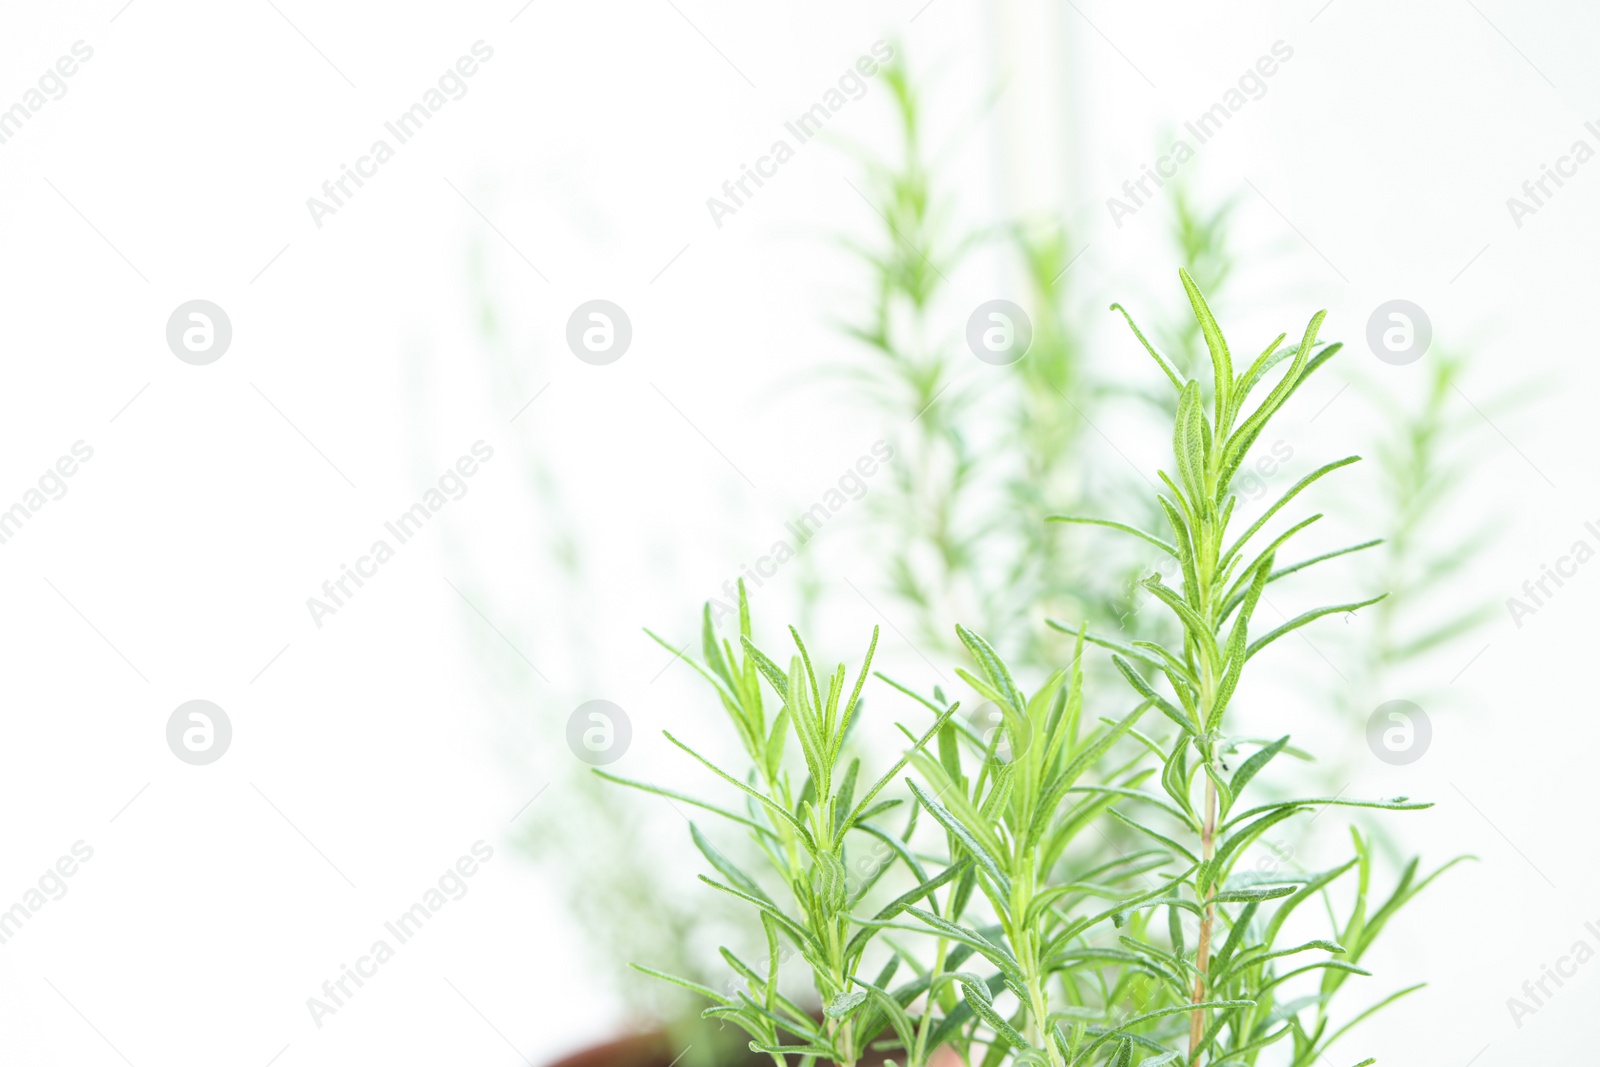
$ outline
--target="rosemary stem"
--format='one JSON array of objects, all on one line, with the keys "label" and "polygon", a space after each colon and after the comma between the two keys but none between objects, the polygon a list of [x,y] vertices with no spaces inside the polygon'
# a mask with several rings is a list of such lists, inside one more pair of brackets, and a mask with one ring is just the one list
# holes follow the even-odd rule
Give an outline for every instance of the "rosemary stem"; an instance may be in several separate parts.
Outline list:
[{"label": "rosemary stem", "polygon": [[[1216,906],[1208,899],[1204,906],[1196,957],[1197,976],[1191,1003],[1198,1005],[1206,999],[1206,983]],[[1206,780],[1206,805],[1205,820],[1202,832],[1202,858],[1208,866],[1214,855],[1218,799],[1215,783],[1208,774]],[[1196,1055],[1204,1032],[1204,1009],[1195,1008],[1191,1014],[1189,1054],[1192,1063]],[[1214,894],[1207,892],[1208,898]]]}]

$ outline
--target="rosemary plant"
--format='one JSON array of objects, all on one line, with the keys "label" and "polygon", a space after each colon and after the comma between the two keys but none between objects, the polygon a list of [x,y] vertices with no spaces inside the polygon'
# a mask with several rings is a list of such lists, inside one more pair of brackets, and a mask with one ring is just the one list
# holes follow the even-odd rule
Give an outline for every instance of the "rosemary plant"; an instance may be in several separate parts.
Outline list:
[{"label": "rosemary plant", "polygon": [[885,159],[863,152],[865,195],[883,227],[868,241],[850,237],[843,242],[869,274],[870,301],[843,330],[867,349],[870,359],[837,370],[896,424],[897,457],[886,492],[869,497],[869,508],[888,548],[888,579],[895,597],[914,608],[918,642],[940,651],[949,648],[948,626],[937,620],[990,611],[982,593],[991,586],[980,578],[985,509],[978,500],[980,457],[956,417],[975,401],[973,386],[960,380],[961,360],[935,314],[948,286],[948,275],[965,256],[973,238],[951,234],[946,201],[938,195],[924,143],[922,102],[905,65],[898,62],[883,69],[882,80],[892,93],[900,139],[899,158]]},{"label": "rosemary plant", "polygon": [[[1070,670],[1056,670],[1031,697],[1025,696],[996,652],[979,636],[959,626],[958,635],[980,668],[981,677],[957,668],[965,683],[1001,709],[1004,724],[987,742],[975,777],[964,774],[954,728],[943,731],[938,758],[919,753],[914,762],[932,791],[907,781],[916,798],[946,832],[948,853],[962,873],[947,919],[909,906],[905,909],[938,934],[997,969],[992,976],[956,970],[960,957],[941,960],[964,997],[966,1011],[950,1012],[941,1028],[976,1062],[970,1050],[981,1026],[992,1034],[986,1065],[1015,1054],[1018,1062],[1046,1063],[1056,1067],[1082,1061],[1100,1042],[1081,1049],[1086,1028],[1078,1022],[1070,1038],[1059,1024],[1094,996],[1091,952],[1083,951],[1084,938],[1104,921],[1175,888],[1171,882],[1140,892],[1127,884],[1166,862],[1155,850],[1138,851],[1082,868],[1070,881],[1056,879],[1073,839],[1093,827],[1116,796],[1135,787],[1150,772],[1126,765],[1110,772],[1111,787],[1098,784],[1099,765],[1151,705],[1148,699],[1120,719],[1084,728],[1081,639]],[[979,927],[961,919],[974,885],[980,890],[994,921]],[[1010,991],[1017,1005],[1008,1017],[996,1008],[995,994]],[[1083,803],[1066,803],[1076,794],[1089,794]],[[1117,901],[1109,907],[1095,904],[1106,897]],[[960,1031],[970,1012],[973,1025]]]},{"label": "rosemary plant", "polygon": [[[1175,618],[1178,640],[1124,642],[1059,622],[1054,627],[1075,637],[1072,659],[1026,695],[994,647],[964,626],[955,634],[977,671],[956,668],[965,685],[999,710],[1000,727],[985,735],[954,716],[959,705],[877,676],[933,713],[933,725],[920,735],[900,726],[906,743],[891,769],[859,791],[860,761],[846,756],[876,644],[876,631],[851,688],[843,664],[821,681],[797,632],[787,670],[757,648],[741,588],[738,644],[717,638],[708,604],[702,622],[703,674],[740,739],[746,767],[733,774],[669,733],[667,738],[743,797],[741,810],[597,771],[602,777],[707,810],[745,830],[766,871],[752,876],[691,823],[691,838],[715,874],[702,880],[754,911],[764,937],[765,963],[754,966],[726,947],[721,956],[745,986],[728,991],[642,967],[711,1001],[706,1017],[734,1023],[779,1067],[791,1056],[853,1067],[871,1053],[919,1067],[946,1045],[975,1067],[1126,1067],[1171,1064],[1253,1067],[1267,1048],[1282,1043],[1274,1063],[1312,1067],[1361,1020],[1419,987],[1404,988],[1347,1017],[1335,1002],[1393,915],[1446,868],[1421,877],[1414,859],[1376,907],[1370,839],[1353,829],[1354,858],[1317,873],[1241,869],[1250,847],[1276,824],[1333,806],[1419,810],[1408,798],[1283,797],[1275,761],[1291,740],[1237,737],[1230,712],[1252,659],[1283,637],[1327,615],[1357,611],[1382,599],[1314,608],[1262,633],[1255,620],[1266,587],[1312,566],[1373,547],[1370,541],[1279,566],[1278,552],[1321,517],[1313,514],[1270,536],[1267,525],[1310,486],[1358,458],[1336,459],[1301,479],[1240,533],[1232,532],[1232,479],[1254,439],[1339,345],[1320,342],[1321,312],[1293,345],[1279,335],[1241,374],[1198,286],[1179,271],[1212,366],[1210,390],[1179,372],[1122,313],[1175,390],[1174,468],[1156,499],[1172,540],[1110,518],[1061,516],[1061,521],[1127,532],[1172,557],[1182,578],[1176,589],[1154,574],[1142,584]],[[1139,702],[1115,718],[1085,714],[1085,644],[1104,646]],[[1331,924],[1326,936],[1298,941],[1305,903],[1320,903]],[[1170,722],[1165,741],[1139,727],[1152,708]],[[783,965],[796,958],[810,989],[799,996]],[[1149,838],[1149,848],[1122,849],[1128,834]],[[898,807],[906,820],[897,832],[883,822]],[[908,806],[895,781],[907,767]]]},{"label": "rosemary plant", "polygon": [[[1480,598],[1462,598],[1460,577],[1497,538],[1503,524],[1493,517],[1482,517],[1461,533],[1461,514],[1471,507],[1463,493],[1466,477],[1481,457],[1483,417],[1499,418],[1523,405],[1535,390],[1526,387],[1480,398],[1468,407],[1458,402],[1471,359],[1460,351],[1437,350],[1429,352],[1419,395],[1409,402],[1397,397],[1392,383],[1358,378],[1357,383],[1383,414],[1386,431],[1373,449],[1380,474],[1378,491],[1363,512],[1386,533],[1378,577],[1389,596],[1375,607],[1370,636],[1355,649],[1352,685],[1343,689],[1337,712],[1352,726],[1362,723],[1377,704],[1401,692],[1421,702],[1443,695],[1444,686],[1422,687],[1417,683],[1430,674],[1459,677],[1475,658],[1467,639],[1483,631],[1497,609]],[[1448,652],[1456,658],[1440,672],[1419,672],[1422,663]]]},{"label": "rosemary plant", "polygon": [[[928,149],[921,88],[903,58],[885,71],[900,135],[897,153],[861,151],[864,193],[883,225],[870,241],[844,240],[870,278],[871,302],[844,327],[845,334],[866,347],[868,358],[840,369],[878,411],[900,427],[891,492],[874,497],[871,506],[885,556],[889,590],[910,612],[918,644],[943,654],[962,654],[948,621],[958,617],[1011,648],[1019,664],[1042,666],[1060,650],[1060,637],[1036,625],[1050,609],[1109,620],[1115,591],[1097,588],[1098,572],[1064,551],[1060,531],[1044,525],[1045,514],[1082,494],[1081,440],[1092,401],[1076,319],[1081,301],[1066,277],[1075,257],[1066,228],[1052,221],[957,228],[951,220],[949,188],[941,182],[940,154]],[[1014,261],[1023,289],[1016,294],[1033,328],[1026,357],[1005,372],[979,370],[952,326],[965,321],[972,308],[954,303],[950,279],[978,246]],[[974,432],[974,413],[991,413],[999,432]]]},{"label": "rosemary plant", "polygon": [[1013,543],[1011,564],[1004,573],[1001,602],[1011,609],[998,636],[1015,645],[1012,658],[1023,665],[1046,665],[1061,653],[1060,637],[1037,623],[1048,614],[1084,615],[1098,622],[1115,616],[1117,588],[1097,580],[1105,570],[1072,553],[1061,531],[1044,520],[1065,501],[1081,501],[1087,492],[1082,436],[1089,423],[1094,398],[1084,366],[1084,342],[1075,325],[1077,295],[1067,274],[1074,257],[1064,227],[1030,228],[1018,226],[1011,231],[1012,244],[1027,281],[1026,308],[1033,326],[1032,344],[1007,384],[1013,390],[1008,430],[997,446],[1010,452],[1005,519],[999,530]]},{"label": "rosemary plant", "polygon": [[[1178,394],[1173,442],[1176,477],[1160,474],[1167,491],[1157,497],[1173,536],[1170,542],[1126,524],[1098,518],[1062,517],[1062,521],[1101,525],[1138,536],[1178,561],[1182,589],[1172,589],[1154,574],[1143,585],[1169,609],[1183,630],[1181,644],[1121,643],[1083,635],[1114,650],[1113,662],[1135,691],[1178,726],[1163,758],[1160,779],[1166,798],[1143,794],[1134,799],[1172,822],[1164,833],[1115,808],[1109,813],[1163,845],[1189,865],[1181,892],[1160,901],[1171,917],[1166,940],[1123,937],[1131,965],[1153,977],[1152,1003],[1188,1004],[1187,1062],[1252,1064],[1261,1048],[1292,1035],[1295,1067],[1312,1063],[1343,1030],[1328,1031],[1328,1002],[1349,974],[1365,974],[1354,962],[1390,915],[1432,879],[1415,882],[1415,860],[1386,904],[1369,917],[1365,909],[1370,869],[1368,850],[1358,835],[1356,860],[1316,876],[1234,874],[1246,848],[1276,823],[1333,805],[1415,810],[1426,804],[1318,797],[1245,804],[1247,787],[1288,744],[1288,735],[1269,742],[1230,737],[1228,712],[1250,660],[1279,639],[1324,616],[1356,611],[1383,598],[1314,608],[1252,638],[1252,624],[1265,587],[1308,567],[1374,546],[1371,541],[1278,567],[1278,552],[1321,516],[1312,514],[1260,546],[1268,522],[1313,483],[1360,458],[1353,456],[1327,463],[1293,485],[1241,534],[1231,535],[1228,526],[1236,500],[1229,486],[1250,446],[1285,403],[1341,346],[1318,343],[1324,312],[1313,316],[1297,346],[1276,337],[1242,373],[1235,373],[1229,348],[1198,287],[1184,270],[1180,275],[1205,341],[1213,373],[1209,398],[1197,380],[1185,380],[1119,309]],[[1345,944],[1326,938],[1280,948],[1277,937],[1294,909],[1355,867],[1361,881],[1354,910],[1338,933]],[[1321,993],[1305,1001],[1280,1001],[1280,984],[1317,969],[1324,972]],[[1148,1046],[1165,1051],[1175,1035],[1159,1022],[1139,1035]],[[1249,397],[1284,363],[1288,366],[1252,411]],[[1320,954],[1284,974],[1275,962],[1304,953]],[[1146,675],[1165,677],[1175,700],[1160,694]],[[1247,745],[1255,750],[1230,771],[1226,760]],[[1195,800],[1196,777],[1203,779],[1203,799]],[[1302,1022],[1301,1013],[1314,1005],[1314,1019]]]},{"label": "rosemary plant", "polygon": [[[1202,292],[1211,293],[1214,300],[1232,274],[1235,263],[1228,247],[1227,235],[1236,203],[1230,200],[1215,204],[1203,203],[1188,178],[1181,178],[1174,185],[1172,196],[1173,211],[1168,235],[1186,270]],[[1193,314],[1183,316],[1166,330],[1170,352],[1176,351],[1178,357],[1173,361],[1186,377],[1195,377],[1206,363],[1205,342],[1200,321]]]},{"label": "rosemary plant", "polygon": [[[692,823],[692,840],[719,877],[701,876],[708,885],[756,909],[765,938],[767,960],[763,970],[723,947],[722,956],[747,987],[731,996],[692,981],[636,965],[642,971],[697,992],[714,1002],[704,1015],[734,1023],[750,1034],[752,1050],[769,1053],[778,1067],[785,1067],[784,1054],[825,1058],[844,1067],[856,1064],[871,1039],[888,1026],[911,1053],[907,1067],[918,1067],[932,1046],[920,1045],[905,1005],[926,988],[926,981],[892,993],[885,988],[899,966],[898,954],[869,982],[861,971],[868,946],[888,918],[925,897],[937,912],[936,891],[960,872],[951,866],[929,877],[905,845],[915,821],[899,836],[873,822],[904,801],[878,797],[958,709],[951,705],[884,775],[857,796],[859,760],[844,761],[845,741],[858,717],[861,696],[877,641],[876,629],[848,697],[843,663],[820,685],[803,641],[792,629],[796,651],[786,672],[752,643],[748,600],[740,583],[739,647],[716,638],[709,605],[704,609],[702,635],[704,663],[690,663],[712,685],[741,742],[749,769],[736,777],[667,731],[666,738],[744,796],[745,812],[595,770],[602,777],[705,809],[747,830],[780,889],[771,890],[725,855]],[[892,864],[878,864],[853,881],[847,868],[847,842],[864,837],[917,875],[917,884],[897,898],[876,920],[858,920],[853,911]],[[780,968],[796,952],[810,972],[812,988],[824,1008],[821,1020],[780,990]],[[804,775],[797,780],[784,759],[791,735],[801,754]],[[781,702],[775,714],[768,714],[761,688],[763,678]]]}]

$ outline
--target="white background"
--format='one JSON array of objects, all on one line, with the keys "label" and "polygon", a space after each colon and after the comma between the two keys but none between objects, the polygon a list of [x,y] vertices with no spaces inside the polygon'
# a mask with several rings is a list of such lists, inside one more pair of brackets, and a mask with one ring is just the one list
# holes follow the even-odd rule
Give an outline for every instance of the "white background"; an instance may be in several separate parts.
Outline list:
[{"label": "white background", "polygon": [[[559,910],[561,870],[521,857],[513,821],[567,818],[576,765],[562,738],[568,711],[599,696],[630,709],[636,744],[619,769],[646,777],[681,776],[655,732],[673,722],[712,732],[698,689],[638,627],[689,636],[697,607],[881,435],[811,373],[852,357],[832,326],[863,279],[832,237],[876,226],[841,143],[813,142],[719,229],[704,204],[879,39],[895,41],[931,86],[927,123],[958,218],[971,225],[1053,211],[1088,248],[1072,272],[1092,303],[1173,308],[1176,282],[1157,207],[1113,227],[1104,200],[1279,39],[1295,54],[1192,165],[1208,192],[1241,195],[1235,244],[1247,262],[1219,315],[1233,335],[1264,340],[1322,305],[1354,357],[1286,412],[1309,459],[1381,429],[1379,412],[1352,389],[1310,430],[1309,419],[1357,370],[1405,392],[1421,368],[1384,368],[1359,343],[1372,307],[1400,295],[1427,308],[1439,337],[1478,353],[1462,402],[1536,378],[1550,389],[1522,413],[1488,425],[1463,516],[1503,515],[1510,530],[1460,582],[1480,598],[1503,602],[1596,521],[1591,319],[1600,163],[1589,164],[1519,229],[1504,202],[1598,120],[1595,17],[1578,4],[1299,2],[1278,5],[863,3],[744,5],[713,0],[335,5],[108,0],[7,6],[0,18],[0,106],[10,106],[80,39],[95,54],[0,152],[1,506],[10,506],[79,439],[95,456],[0,552],[5,704],[0,763],[0,907],[10,906],[79,839],[95,854],[0,953],[0,1061],[19,1064],[536,1063],[609,1033],[621,1021],[608,970]],[[1409,769],[1367,763],[1351,794],[1406,793],[1440,802],[1401,831],[1433,861],[1467,850],[1482,858],[1429,892],[1370,961],[1388,987],[1426,978],[1431,987],[1370,1027],[1365,1043],[1386,1062],[1493,1066],[1545,1062],[1594,1047],[1595,963],[1518,1029],[1504,1003],[1600,919],[1593,831],[1593,603],[1600,570],[1588,569],[1519,629],[1501,614],[1435,718],[1434,750]],[[479,839],[495,850],[467,893],[319,1030],[304,1004]],[[304,605],[477,440],[496,450],[468,488],[320,629]],[[480,39],[494,59],[339,212],[315,227],[304,204]],[[599,295],[628,309],[634,346],[609,368],[580,364],[562,341],[571,308]],[[235,738],[217,765],[190,768],[165,747],[167,716],[194,697],[226,708]],[[235,336],[224,359],[193,368],[166,349],[167,315],[195,297],[226,308]],[[834,119],[835,138],[892,149],[891,110],[878,81]],[[962,306],[1010,292],[1019,279],[983,256],[952,281]],[[854,657],[875,613],[842,595],[824,658]],[[1095,320],[1096,366],[1149,373],[1115,323]],[[858,585],[882,580],[840,533],[834,558]],[[1300,687],[1339,684],[1312,658],[1296,665]],[[921,659],[886,636],[885,660],[915,675]],[[779,589],[761,609],[774,632],[794,593]],[[564,542],[586,560],[579,580],[552,562]]]}]

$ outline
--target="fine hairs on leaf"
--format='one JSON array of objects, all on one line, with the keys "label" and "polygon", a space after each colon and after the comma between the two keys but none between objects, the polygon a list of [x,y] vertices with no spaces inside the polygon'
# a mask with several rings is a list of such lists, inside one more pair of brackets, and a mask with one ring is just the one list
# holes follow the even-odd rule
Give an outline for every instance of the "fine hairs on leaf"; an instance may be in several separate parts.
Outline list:
[{"label": "fine hairs on leaf", "polygon": [[[1295,539],[1321,516],[1295,514],[1322,480],[1357,463],[1354,456],[1327,462],[1286,490],[1247,526],[1235,518],[1234,477],[1250,444],[1340,346],[1322,340],[1319,312],[1290,346],[1280,337],[1239,365],[1201,287],[1183,270],[1178,275],[1195,323],[1186,335],[1209,364],[1164,358],[1121,305],[1116,307],[1172,392],[1171,462],[1145,515],[1163,517],[1166,529],[1146,529],[1140,516],[1060,516],[1099,537],[1129,537],[1174,559],[1177,577],[1148,576],[1141,584],[1169,617],[1167,641],[1097,633],[1086,621],[1050,624],[1072,638],[1070,652],[1046,670],[1014,665],[977,629],[952,626],[964,662],[954,667],[975,707],[872,672],[876,630],[857,668],[822,672],[801,634],[790,628],[788,654],[757,640],[742,583],[736,636],[718,635],[709,604],[702,615],[701,660],[689,660],[713,692],[743,755],[737,767],[713,762],[702,739],[665,735],[707,777],[704,797],[599,772],[605,779],[695,806],[716,819],[690,825],[689,844],[707,866],[701,883],[746,909],[754,963],[720,950],[734,977],[724,989],[639,967],[706,1000],[705,1017],[737,1026],[778,1067],[798,1059],[852,1067],[869,1055],[921,1067],[946,1046],[974,1067],[1128,1067],[1185,1063],[1210,1067],[1327,1065],[1333,1043],[1353,1044],[1362,1022],[1419,987],[1347,996],[1373,979],[1362,963],[1390,921],[1451,864],[1425,874],[1412,858],[1389,891],[1380,890],[1372,837],[1351,826],[1351,858],[1321,871],[1245,862],[1279,849],[1274,836],[1331,808],[1410,812],[1429,805],[1409,800],[1301,794],[1307,752],[1291,743],[1302,708],[1281,705],[1267,738],[1237,733],[1238,705],[1255,695],[1258,660],[1293,654],[1279,638],[1382,602],[1381,595],[1306,607],[1273,626],[1258,617],[1269,595],[1295,600],[1295,577],[1314,565],[1328,571],[1374,541],[1307,555]],[[869,684],[913,718],[886,751],[887,729],[858,730]],[[1090,686],[1086,665],[1109,660],[1103,683]]]}]

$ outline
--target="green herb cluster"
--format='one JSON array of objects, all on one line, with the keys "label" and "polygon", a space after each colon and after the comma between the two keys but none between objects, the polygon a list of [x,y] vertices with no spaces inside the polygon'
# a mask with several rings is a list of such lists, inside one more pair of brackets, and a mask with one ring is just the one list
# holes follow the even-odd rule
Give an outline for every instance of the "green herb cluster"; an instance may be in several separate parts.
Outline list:
[{"label": "green herb cluster", "polygon": [[[1051,623],[1072,638],[1072,656],[1025,694],[996,650],[978,633],[954,627],[972,669],[957,668],[964,685],[998,712],[999,728],[983,733],[937,688],[929,698],[879,674],[877,679],[928,721],[902,731],[898,754],[864,788],[861,761],[850,757],[877,635],[853,675],[842,665],[820,679],[798,632],[787,669],[756,646],[747,603],[741,600],[738,642],[719,638],[706,611],[698,670],[713,687],[743,747],[744,766],[722,768],[676,737],[667,737],[713,774],[737,807],[613,777],[704,809],[747,835],[735,860],[696,825],[691,836],[713,872],[704,881],[748,906],[758,921],[763,954],[753,963],[724,948],[721,953],[743,987],[721,990],[662,974],[708,999],[707,1016],[736,1024],[779,1066],[786,1056],[850,1066],[874,1056],[916,1067],[947,1045],[972,1064],[1150,1065],[1332,1064],[1327,1050],[1373,1012],[1417,986],[1345,1009],[1343,991],[1395,912],[1431,881],[1411,860],[1387,895],[1378,890],[1369,840],[1352,828],[1353,858],[1321,872],[1249,869],[1242,861],[1271,827],[1336,806],[1418,810],[1420,802],[1294,795],[1295,778],[1276,757],[1307,757],[1284,736],[1254,739],[1234,733],[1232,706],[1251,690],[1249,664],[1281,638],[1329,614],[1354,612],[1383,598],[1313,608],[1269,629],[1256,620],[1266,587],[1378,543],[1374,540],[1284,563],[1279,559],[1320,516],[1279,517],[1305,490],[1358,457],[1333,460],[1297,482],[1240,533],[1233,530],[1233,476],[1268,423],[1340,346],[1321,342],[1319,312],[1294,344],[1281,334],[1238,371],[1226,339],[1191,276],[1180,273],[1209,362],[1210,382],[1188,378],[1127,320],[1176,393],[1172,471],[1160,473],[1161,534],[1105,516],[1057,517],[1134,536],[1176,561],[1177,587],[1152,574],[1141,583],[1173,616],[1173,640],[1122,642],[1082,624]],[[1125,705],[1109,716],[1087,712],[1084,663],[1105,649],[1127,687],[1098,695],[1092,706]]]}]

